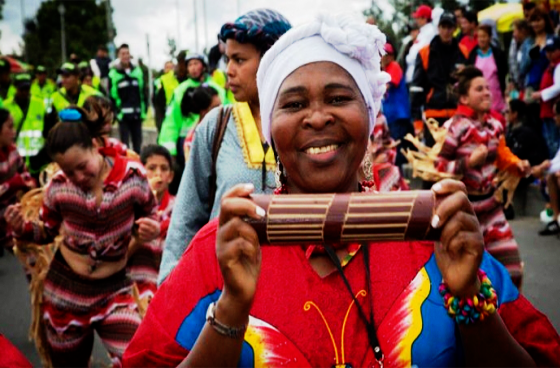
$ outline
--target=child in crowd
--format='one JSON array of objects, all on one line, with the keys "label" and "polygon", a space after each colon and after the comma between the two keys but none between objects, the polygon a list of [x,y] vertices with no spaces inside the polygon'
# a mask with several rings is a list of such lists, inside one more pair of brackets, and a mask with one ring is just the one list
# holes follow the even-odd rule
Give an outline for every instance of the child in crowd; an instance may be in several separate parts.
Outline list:
[{"label": "child in crowd", "polygon": [[161,225],[160,237],[163,241],[166,236],[172,212],[175,197],[171,195],[168,190],[170,184],[173,180],[174,176],[172,169],[172,158],[170,153],[165,147],[157,145],[149,145],[143,149],[141,156],[141,161],[147,171],[147,177],[153,192],[156,197],[158,204],[158,219]]},{"label": "child in crowd", "polygon": [[165,147],[157,145],[149,145],[143,149],[141,156],[141,161],[146,169],[146,175],[153,193],[157,201],[157,219],[160,224],[160,234],[157,241],[151,243],[147,243],[137,249],[128,264],[128,272],[133,281],[137,284],[139,293],[141,298],[151,299],[157,290],[156,284],[165,240],[167,233],[175,200],[175,196],[171,195],[168,189],[174,177],[174,172],[172,169],[172,158],[170,153]]},{"label": "child in crowd", "polygon": [[35,182],[27,171],[23,158],[20,156],[14,143],[16,134],[13,119],[8,110],[0,107],[0,256],[3,255],[4,248],[12,248],[12,239],[8,234],[7,224],[4,215],[7,207],[16,203],[18,199],[18,194],[35,187]]},{"label": "child in crowd", "polygon": [[206,114],[214,108],[220,105],[221,101],[216,90],[214,88],[203,85],[196,88],[189,88],[185,93],[181,105],[181,110],[184,117],[191,113],[198,114],[199,116],[199,121],[187,135],[184,142],[184,147],[185,163],[188,159],[191,145],[193,141],[196,127],[202,121]]}]

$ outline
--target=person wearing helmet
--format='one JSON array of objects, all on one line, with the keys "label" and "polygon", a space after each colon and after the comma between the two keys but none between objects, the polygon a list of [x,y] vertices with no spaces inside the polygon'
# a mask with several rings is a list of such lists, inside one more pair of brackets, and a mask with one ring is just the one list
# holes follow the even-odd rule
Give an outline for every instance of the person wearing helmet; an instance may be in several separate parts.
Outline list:
[{"label": "person wearing helmet", "polygon": [[179,84],[187,80],[188,76],[186,61],[186,51],[180,51],[176,59],[177,63],[173,69],[169,71],[164,71],[164,74],[159,78],[154,92],[153,101],[157,131],[160,132],[165,116],[166,107],[171,103],[175,89],[179,86]]},{"label": "person wearing helmet", "polygon": [[182,172],[185,164],[184,157],[184,141],[189,132],[195,127],[196,123],[199,119],[199,115],[194,113],[183,115],[181,107],[185,92],[190,88],[195,88],[203,84],[207,85],[216,90],[222,103],[227,103],[226,98],[225,90],[216,83],[212,79],[207,72],[207,64],[206,59],[203,55],[195,53],[188,53],[186,59],[186,63],[188,74],[188,79],[180,84],[174,91],[172,100],[168,108],[163,122],[159,139],[159,144],[167,148],[175,158],[176,166],[176,178],[170,187],[174,193],[180,182]]}]

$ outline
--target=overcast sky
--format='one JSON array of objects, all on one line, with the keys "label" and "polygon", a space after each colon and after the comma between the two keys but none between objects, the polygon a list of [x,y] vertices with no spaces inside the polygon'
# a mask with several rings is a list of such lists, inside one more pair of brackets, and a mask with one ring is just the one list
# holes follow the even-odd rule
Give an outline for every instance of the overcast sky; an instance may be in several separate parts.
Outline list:
[{"label": "overcast sky", "polygon": [[[301,24],[318,12],[325,10],[334,12],[351,11],[360,13],[371,5],[371,0],[277,0],[273,1],[261,0],[111,0],[114,11],[113,18],[117,32],[115,44],[128,43],[134,56],[143,58],[147,62],[146,34],[150,37],[151,66],[160,69],[167,58],[167,35],[176,38],[178,42],[178,49],[186,48],[195,50],[194,2],[197,2],[199,51],[203,50],[206,45],[211,46],[216,43],[216,36],[222,24],[235,19],[238,15],[253,9],[265,7],[277,10],[290,20],[293,25]],[[4,9],[4,20],[0,22],[0,30],[2,34],[0,41],[0,49],[4,54],[20,49],[22,29],[21,14],[21,5],[23,1],[25,18],[29,18],[34,16],[42,0],[7,0]],[[390,12],[388,5],[382,5]],[[386,4],[386,0],[379,1]],[[207,18],[207,24],[203,21]]]}]

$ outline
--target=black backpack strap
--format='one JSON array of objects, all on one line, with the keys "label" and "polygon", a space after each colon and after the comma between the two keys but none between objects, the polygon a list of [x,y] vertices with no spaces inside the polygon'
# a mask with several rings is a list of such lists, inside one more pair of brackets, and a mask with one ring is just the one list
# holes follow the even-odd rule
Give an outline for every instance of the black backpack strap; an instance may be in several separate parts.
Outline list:
[{"label": "black backpack strap", "polygon": [[217,176],[216,165],[219,152],[221,145],[232,110],[232,106],[222,106],[220,110],[213,138],[211,155],[212,153],[211,173],[209,181],[209,208],[211,212],[215,199],[217,188]]}]

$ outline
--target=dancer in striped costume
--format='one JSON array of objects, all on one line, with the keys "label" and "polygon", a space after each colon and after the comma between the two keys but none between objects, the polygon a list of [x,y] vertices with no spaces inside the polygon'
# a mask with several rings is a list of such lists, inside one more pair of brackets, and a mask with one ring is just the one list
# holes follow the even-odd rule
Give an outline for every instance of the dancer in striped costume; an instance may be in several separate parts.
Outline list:
[{"label": "dancer in striped costume", "polygon": [[49,134],[47,146],[49,153],[62,170],[55,174],[46,189],[40,214],[40,222],[25,222],[19,208],[12,206],[6,211],[6,217],[16,237],[42,244],[50,243],[58,233],[63,233],[63,241],[51,264],[45,281],[42,310],[53,366],[87,366],[91,355],[94,329],[98,334],[109,352],[114,366],[119,366],[121,357],[140,322],[140,318],[131,291],[132,283],[126,272],[127,259],[138,245],[155,240],[159,234],[159,225],[156,220],[156,202],[147,181],[145,170],[141,164],[118,155],[114,149],[98,147],[86,125],[80,122],[61,122],[56,125]]},{"label": "dancer in striped costume", "polygon": [[[397,146],[400,144],[391,137],[386,117],[380,113],[377,117],[377,121],[372,134],[371,134],[367,153],[371,159],[371,169],[374,186],[376,191],[383,192],[394,191],[409,190],[409,186],[402,176],[400,168],[395,165],[397,153]],[[367,160],[364,160],[364,169],[368,164]]]},{"label": "dancer in striped costume", "polygon": [[469,67],[460,72],[458,87],[460,103],[454,116],[444,124],[448,131],[436,165],[439,171],[461,176],[465,185],[483,231],[486,249],[507,268],[515,284],[521,286],[523,270],[519,250],[511,229],[504,215],[502,205],[495,198],[495,179],[498,172],[508,171],[516,175],[523,176],[530,170],[529,163],[518,158],[506,147],[502,124],[488,114],[491,106],[491,96],[488,84],[479,69]]},{"label": "dancer in striped costume", "polygon": [[3,253],[5,248],[12,248],[12,239],[8,234],[4,217],[4,213],[8,206],[17,202],[17,196],[18,192],[27,191],[35,186],[35,182],[27,171],[23,158],[20,156],[14,143],[14,139],[16,135],[13,120],[8,110],[0,108],[0,257]]}]

